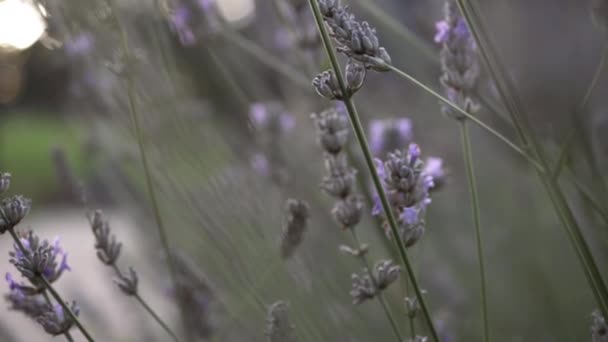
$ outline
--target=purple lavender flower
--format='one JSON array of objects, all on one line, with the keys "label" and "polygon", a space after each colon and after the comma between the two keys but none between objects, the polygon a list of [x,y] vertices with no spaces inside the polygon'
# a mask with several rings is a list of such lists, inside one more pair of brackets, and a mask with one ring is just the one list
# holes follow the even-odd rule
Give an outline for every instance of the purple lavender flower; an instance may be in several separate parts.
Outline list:
[{"label": "purple lavender flower", "polygon": [[[476,112],[479,108],[479,104],[474,99],[474,93],[479,73],[479,65],[477,59],[476,45],[467,26],[466,22],[459,12],[453,1],[449,0],[445,2],[444,13],[444,19],[436,24],[437,32],[434,40],[442,46],[440,58],[442,71],[440,80],[445,89],[445,93],[448,99],[466,111],[470,113]],[[442,109],[445,114],[458,120],[465,120],[466,116],[447,105],[443,105]]]},{"label": "purple lavender flower", "polygon": [[[25,255],[18,245],[14,244],[14,251],[9,252],[10,257],[10,261],[20,272],[25,277],[34,285],[34,289],[40,289],[44,287],[39,277],[42,274],[48,282],[52,283],[59,279],[64,271],[69,271],[70,267],[67,263],[67,255],[60,246],[57,238],[52,246],[47,240],[40,242],[39,238],[30,231],[26,234],[20,237],[21,242],[25,250]],[[57,258],[61,258],[58,264]]]},{"label": "purple lavender flower", "polygon": [[449,24],[447,20],[443,20],[439,21],[435,24],[436,30],[436,34],[433,40],[437,43],[442,44],[447,42],[450,34],[453,34],[461,39],[466,39],[470,38],[470,33],[466,21],[462,17],[457,20],[457,24],[453,27]]},{"label": "purple lavender flower", "polygon": [[[62,306],[57,304],[51,308],[48,308],[43,314],[36,318],[36,321],[43,327],[45,331],[51,335],[56,336],[66,333],[74,324],[73,320],[68,316],[66,315]],[[70,308],[75,315],[78,316],[80,311],[79,307],[73,302]]]},{"label": "purple lavender flower", "polygon": [[418,215],[419,211],[414,207],[405,207],[399,216],[399,219],[403,221],[403,223],[410,225],[414,224],[418,222]]},{"label": "purple lavender flower", "polygon": [[269,161],[268,160],[266,156],[262,153],[256,153],[251,159],[250,163],[253,169],[260,175],[265,176],[269,175],[270,169]]},{"label": "purple lavender flower", "polygon": [[444,43],[447,39],[449,32],[450,27],[448,23],[444,20],[440,20],[442,21],[438,21],[435,25],[437,31],[434,40],[437,43]]},{"label": "purple lavender flower", "polygon": [[281,131],[285,133],[289,132],[293,130],[296,124],[295,117],[289,113],[285,112],[285,113],[281,114],[279,118],[280,123]]},{"label": "purple lavender flower", "polygon": [[255,125],[259,127],[265,126],[269,119],[269,113],[268,109],[266,105],[262,103],[255,103],[250,106],[250,110],[249,113],[252,120]]},{"label": "purple lavender flower", "polygon": [[216,4],[215,0],[198,0],[197,3],[199,8],[204,12],[206,12],[212,9]]},{"label": "purple lavender flower", "polygon": [[428,175],[428,176],[432,177],[433,185],[428,189],[436,190],[444,184],[446,180],[447,175],[447,171],[444,167],[443,163],[443,159],[436,157],[428,157],[425,162],[425,166],[423,170],[424,174]]},{"label": "purple lavender flower", "polygon": [[169,19],[169,24],[172,31],[177,34],[179,39],[182,44],[188,46],[192,45],[196,42],[196,38],[190,26],[191,14],[188,8],[184,5],[180,4],[171,15]]},{"label": "purple lavender flower", "polygon": [[[400,239],[409,247],[416,243],[423,235],[425,226],[424,215],[426,208],[431,202],[429,191],[434,185],[432,176],[423,172],[425,166],[420,157],[421,153],[419,146],[413,143],[404,151],[398,150],[389,154],[387,159],[384,163],[378,159],[375,160],[376,167],[391,207],[399,219],[399,231]],[[383,211],[378,194],[373,194],[373,202],[372,215],[379,215]],[[392,236],[391,231],[387,230],[387,235]]]},{"label": "purple lavender flower", "polygon": [[94,38],[92,34],[86,32],[78,35],[65,43],[65,50],[68,56],[72,56],[71,57],[84,55],[88,53],[93,49],[94,43]]},{"label": "purple lavender flower", "polygon": [[386,122],[383,120],[375,119],[370,122],[369,128],[369,144],[373,154],[377,155],[382,152],[383,148],[385,128]]},{"label": "purple lavender flower", "polygon": [[411,119],[406,118],[399,118],[395,119],[375,119],[370,122],[369,129],[369,142],[373,155],[379,155],[386,151],[401,148],[411,142],[413,138],[413,132]]},{"label": "purple lavender flower", "polygon": [[293,38],[290,31],[289,31],[285,29],[279,29],[275,31],[274,36],[275,47],[281,50],[287,50],[293,47]]},{"label": "purple lavender flower", "polygon": [[412,165],[414,165],[420,156],[421,151],[418,145],[413,143],[409,145],[408,150],[409,158],[411,166]]}]

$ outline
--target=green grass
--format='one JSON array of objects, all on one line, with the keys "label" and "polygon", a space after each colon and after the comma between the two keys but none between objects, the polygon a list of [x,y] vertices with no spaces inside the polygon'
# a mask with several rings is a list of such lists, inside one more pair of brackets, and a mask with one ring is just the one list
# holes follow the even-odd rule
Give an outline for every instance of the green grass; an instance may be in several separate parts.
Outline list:
[{"label": "green grass", "polygon": [[65,150],[69,162],[77,176],[83,176],[87,174],[87,169],[81,143],[82,139],[75,125],[66,124],[59,116],[47,113],[19,113],[15,112],[5,115],[0,126],[0,168],[14,175],[10,191],[15,194],[20,193],[26,194],[36,202],[50,200],[60,189],[51,155],[52,148],[59,147]]}]

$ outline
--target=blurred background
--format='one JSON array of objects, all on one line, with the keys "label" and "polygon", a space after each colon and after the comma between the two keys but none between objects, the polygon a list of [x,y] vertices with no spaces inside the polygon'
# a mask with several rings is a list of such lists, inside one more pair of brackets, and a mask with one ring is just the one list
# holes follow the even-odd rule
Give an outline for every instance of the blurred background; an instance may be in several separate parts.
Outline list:
[{"label": "blurred background", "polygon": [[[13,175],[10,193],[33,198],[32,213],[21,225],[49,239],[60,236],[72,267],[57,283],[58,290],[81,305],[81,317],[99,341],[162,341],[169,340],[137,304],[114,287],[112,271],[96,260],[93,236],[86,217],[87,207],[106,211],[115,234],[124,244],[120,267],[133,266],[140,275],[140,291],[168,322],[191,341],[265,341],[266,307],[279,299],[290,303],[290,314],[298,341],[385,341],[392,335],[378,305],[370,301],[356,306],[350,304],[350,273],[361,271],[358,262],[338,252],[338,246],[349,241],[330,216],[332,200],[319,191],[324,166],[310,114],[333,105],[316,95],[310,83],[315,75],[329,67],[308,8],[293,0],[163,0],[108,2],[104,0],[0,0],[0,169]],[[573,115],[600,61],[607,37],[593,26],[587,0],[487,1],[480,4],[489,33],[525,104],[533,127],[553,161],[572,128],[577,134],[561,182],[602,271],[608,268],[608,226],[599,212],[605,211],[608,140],[602,131],[608,126],[605,95],[608,75],[601,76],[585,112]],[[492,332],[495,341],[589,341],[590,313],[596,306],[574,252],[539,181],[527,161],[481,129],[472,126],[473,149],[480,192]],[[480,341],[479,292],[474,230],[457,123],[443,115],[437,100],[393,73],[372,73],[355,99],[366,127],[378,119],[410,119],[410,139],[421,145],[423,155],[441,158],[449,176],[429,206],[425,236],[410,252],[434,319],[445,341]],[[440,89],[439,46],[434,43],[435,23],[443,18],[442,0],[349,0],[348,4],[357,17],[371,22],[395,64],[434,89]],[[190,282],[204,298],[177,305],[160,243],[131,112],[135,107],[149,168],[172,251],[186,260]],[[289,260],[280,259],[278,246],[287,198],[305,199],[310,205],[310,221],[301,246]],[[1,341],[51,341],[34,322],[14,311],[0,310]],[[504,112],[489,76],[482,71],[478,90],[493,108],[483,105],[478,117],[516,141],[511,123],[495,111]],[[384,235],[369,207],[358,229],[373,259],[390,257]],[[404,288],[400,284],[387,290],[390,304],[405,329]],[[370,181],[352,136],[352,162],[365,185]],[[10,250],[10,237],[2,236],[1,251]],[[192,323],[183,330],[179,312]],[[15,272],[5,258],[1,270]],[[378,156],[386,153],[386,146],[376,151]]]}]

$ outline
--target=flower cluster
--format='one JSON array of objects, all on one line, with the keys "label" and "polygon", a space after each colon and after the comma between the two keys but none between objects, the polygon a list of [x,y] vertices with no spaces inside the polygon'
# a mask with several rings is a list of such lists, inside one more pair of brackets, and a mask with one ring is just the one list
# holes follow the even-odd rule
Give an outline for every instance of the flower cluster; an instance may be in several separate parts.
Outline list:
[{"label": "flower cluster", "polygon": [[385,152],[409,145],[413,140],[413,126],[411,120],[407,118],[391,118],[389,119],[372,119],[369,125],[369,143],[371,151],[375,155],[379,155]]},{"label": "flower cluster", "polygon": [[[384,162],[379,159],[375,160],[377,169],[391,206],[398,215],[400,236],[406,247],[412,246],[422,237],[425,227],[425,222],[424,218],[427,205],[431,202],[429,191],[434,185],[432,176],[424,172],[425,166],[420,156],[420,150],[418,145],[411,143],[406,151],[398,150],[389,154]],[[379,197],[375,195],[372,215],[379,215],[382,211],[382,206]],[[390,231],[386,232],[390,235]]]},{"label": "flower cluster", "polygon": [[[440,80],[445,89],[447,98],[470,114],[479,110],[479,104],[473,97],[474,90],[479,76],[479,65],[477,57],[476,46],[467,26],[466,22],[459,13],[456,5],[452,0],[448,0],[445,5],[444,10],[444,19],[440,21],[436,24],[437,32],[435,38],[435,42],[441,44],[442,48],[440,58],[442,71],[442,75]],[[450,117],[460,120],[464,120],[467,117],[456,111],[451,107],[447,105],[443,105],[443,112]]]},{"label": "flower cluster", "polygon": [[33,287],[22,285],[11,285],[11,287],[16,286],[29,293],[34,293],[44,291],[44,284],[41,279],[41,275],[50,283],[57,281],[64,271],[70,270],[67,260],[67,255],[60,246],[58,237],[52,244],[45,240],[41,242],[39,238],[31,231],[25,234],[18,233],[21,245],[14,244],[14,251],[9,252],[10,261],[25,278],[29,280]]},{"label": "flower cluster", "polygon": [[318,0],[319,7],[323,16],[324,21],[330,30],[330,35],[334,38],[338,45],[338,50],[353,59],[362,64],[367,69],[371,69],[377,71],[388,71],[391,63],[391,59],[385,48],[380,46],[376,31],[367,21],[359,22],[346,6],[342,6],[338,0]]},{"label": "flower cluster", "polygon": [[313,79],[312,83],[315,90],[319,95],[330,100],[338,100],[343,101],[352,96],[361,88],[365,80],[367,71],[363,65],[351,59],[349,59],[345,68],[346,94],[343,94],[337,78],[335,74],[332,70],[327,70],[319,74]]},{"label": "flower cluster", "polygon": [[[411,120],[407,118],[390,118],[388,119],[373,119],[369,125],[369,142],[372,153],[377,156],[383,155],[388,152],[407,146],[413,141],[413,126]],[[438,157],[427,157],[423,172],[433,178],[433,186],[430,190],[434,191],[439,189],[445,184],[448,173],[444,166],[443,159]]]},{"label": "flower cluster", "polygon": [[305,232],[309,216],[309,206],[305,201],[294,199],[288,199],[285,206],[286,217],[281,236],[281,257],[285,259],[290,257],[302,241],[304,232]]},{"label": "flower cluster", "polygon": [[268,309],[266,334],[268,342],[290,342],[295,341],[294,327],[289,318],[289,305],[281,300],[271,305]]},{"label": "flower cluster", "polygon": [[348,165],[347,158],[343,151],[348,141],[348,120],[344,114],[332,108],[317,114],[311,115],[314,121],[317,129],[317,141],[324,151],[325,166],[327,174],[323,179],[321,185],[322,190],[329,195],[337,199],[334,206],[332,213],[337,222],[341,225],[343,229],[351,229],[360,222],[363,205],[363,201],[360,196],[354,193],[354,183],[356,171]]},{"label": "flower cluster", "polygon": [[372,275],[368,270],[364,270],[363,275],[356,274],[352,274],[352,289],[349,294],[353,297],[353,304],[358,304],[368,299],[372,299],[381,291],[385,289],[398,278],[400,271],[400,267],[393,264],[393,262],[389,260],[381,260],[374,267],[374,272]]},{"label": "flower cluster", "polygon": [[[52,284],[58,280],[64,272],[70,270],[67,260],[67,253],[62,249],[58,237],[51,243],[47,240],[42,240],[31,231],[24,233],[15,231],[15,227],[29,212],[32,202],[22,196],[18,195],[3,199],[0,208],[0,234],[9,230],[15,239],[13,246],[14,250],[9,252],[10,261],[24,278],[27,279],[28,283],[20,282],[14,279],[11,273],[6,273],[5,277],[9,288],[9,293],[5,295],[5,300],[9,303],[12,310],[20,312],[39,323],[47,333],[54,336],[67,333],[74,324],[73,320],[70,315],[66,315],[62,306],[58,304],[53,306],[49,299],[45,300],[42,295],[47,289],[47,284]],[[5,193],[10,186],[11,175],[3,172],[0,176],[0,193]],[[71,306],[72,313],[77,316],[79,312],[78,307],[74,301]]]},{"label": "flower cluster", "polygon": [[104,264],[113,268],[116,274],[114,281],[118,288],[127,296],[136,296],[138,292],[138,278],[136,273],[133,268],[129,268],[129,274],[123,274],[116,263],[122,248],[122,243],[118,242],[115,235],[113,235],[109,224],[101,210],[95,210],[87,215],[89,220],[90,225],[95,238],[95,247],[98,259]]},{"label": "flower cluster", "polygon": [[269,177],[274,180],[277,184],[284,184],[287,180],[287,176],[285,166],[285,162],[282,155],[278,141],[280,137],[290,132],[294,129],[296,124],[295,117],[291,114],[284,110],[283,106],[276,102],[268,102],[262,103],[255,103],[250,106],[249,115],[250,120],[256,132],[256,138],[258,146],[263,152],[257,153],[253,156],[250,162],[254,170],[260,175]]},{"label": "flower cluster", "polygon": [[[16,195],[2,200],[0,204],[0,234],[4,234],[8,230],[12,229],[28,214],[31,207],[31,200],[28,199],[20,195]],[[4,185],[7,189],[10,182],[10,174],[4,174],[2,176]]]},{"label": "flower cluster", "polygon": [[307,62],[316,62],[315,56],[320,53],[321,41],[314,19],[310,13],[307,0],[291,0],[289,1],[281,1],[276,3],[282,17],[287,21],[285,25],[291,25],[291,27],[285,27],[277,32],[277,45],[285,49],[298,49],[306,54]]},{"label": "flower cluster", "polygon": [[179,1],[171,8],[165,8],[164,11],[168,21],[169,27],[178,38],[181,44],[185,46],[189,46],[194,45],[197,41],[197,32],[202,31],[216,32],[219,29],[220,21],[218,10],[214,0],[198,0],[193,6],[185,2]]}]

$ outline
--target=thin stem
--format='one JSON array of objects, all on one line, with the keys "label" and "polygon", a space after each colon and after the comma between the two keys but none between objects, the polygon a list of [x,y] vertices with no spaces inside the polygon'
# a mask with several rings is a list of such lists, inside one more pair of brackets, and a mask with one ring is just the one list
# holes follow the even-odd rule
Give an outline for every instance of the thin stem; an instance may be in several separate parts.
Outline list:
[{"label": "thin stem", "polygon": [[146,301],[139,296],[139,294],[134,295],[134,296],[137,300],[144,308],[156,321],[172,338],[174,341],[178,342],[180,341],[178,337],[176,335],[167,325],[156,313],[147,303]]},{"label": "thin stem", "polygon": [[[518,95],[503,66],[499,63],[498,55],[491,44],[489,39],[485,36],[486,32],[480,16],[470,1],[463,0],[457,0],[458,5],[475,39],[483,60],[494,80],[516,128],[519,137],[530,150],[544,169],[548,169],[548,161],[542,150],[540,143],[531,130]],[[567,233],[571,243],[576,252],[592,291],[598,303],[600,310],[604,316],[608,316],[608,291],[588,245],[572,211],[568,204],[565,196],[556,181],[544,172],[537,173],[550,198],[555,210]]]},{"label": "thin stem", "polygon": [[244,108],[248,108],[249,104],[249,100],[247,95],[230,72],[223,61],[219,57],[212,47],[206,50],[207,51],[213,62],[222,76],[222,78],[231,89],[237,99],[241,104]]},{"label": "thin stem", "polygon": [[[597,67],[591,82],[586,91],[581,102],[573,114],[573,120],[582,120],[578,116],[578,114],[582,114],[595,88],[607,61],[608,53],[608,44],[604,44],[601,55],[600,61]],[[553,179],[556,179],[559,175],[564,165],[567,155],[576,135],[576,126],[574,125],[569,129],[568,137],[561,149],[558,160],[551,174]],[[594,164],[590,160],[589,163]],[[593,165],[589,166],[593,168]]]},{"label": "thin stem", "polygon": [[250,40],[243,37],[230,28],[225,27],[219,34],[227,39],[243,50],[256,57],[257,60],[268,67],[282,74],[288,79],[298,85],[310,89],[310,82],[306,77],[306,76],[298,72],[290,65],[284,62],[279,58],[269,53],[258,45]]},{"label": "thin stem", "polygon": [[[76,325],[88,341],[94,342],[94,340],[86,329],[81,323],[76,316],[65,302],[60,295],[42,274],[37,277],[44,285],[46,290],[48,290],[56,301],[61,305],[63,309],[68,315],[71,319]],[[23,244],[17,235],[13,228],[8,230],[16,244],[25,257],[29,255]]]},{"label": "thin stem", "polygon": [[[159,204],[156,195],[156,189],[152,177],[145,147],[144,135],[140,126],[139,116],[136,98],[135,85],[132,70],[133,60],[129,46],[128,37],[112,7],[112,11],[116,25],[120,34],[121,43],[126,60],[127,66],[127,95],[129,106],[129,111],[133,127],[134,127],[136,138],[144,172],[146,186],[149,194],[153,212],[160,240],[161,246],[166,255],[166,262],[170,275],[173,284],[176,284],[177,274],[174,265],[173,255],[171,253],[169,241],[161,214]],[[108,2],[112,6],[112,2]],[[183,314],[180,309],[181,316]]]},{"label": "thin stem", "polygon": [[550,173],[550,176],[553,181],[556,181],[558,179],[561,172],[566,163],[567,159],[568,153],[576,135],[576,130],[573,126],[569,132],[563,145],[560,150],[556,163]]},{"label": "thin stem", "polygon": [[[294,18],[288,18],[285,13],[283,8],[279,7],[288,3],[281,0],[270,0],[272,8],[278,18],[280,22],[289,32],[294,37],[297,33],[297,29],[298,29],[294,23]],[[307,57],[304,52],[300,46],[293,49],[296,55],[298,62],[307,74],[314,74],[314,67],[306,57]]]},{"label": "thin stem", "polygon": [[571,172],[573,171],[566,170],[569,171],[567,174],[583,198],[588,201],[591,206],[600,216],[604,222],[604,223],[608,224],[608,214],[598,200],[594,196],[589,189],[587,189],[585,185]]},{"label": "thin stem", "polygon": [[[369,276],[371,280],[373,285],[377,292],[377,297],[391,325],[393,331],[398,341],[403,341],[403,337],[402,337],[397,324],[387,304],[383,294],[379,289],[378,284],[370,264],[365,255],[365,253],[360,253],[358,257]],[[354,240],[356,245],[356,248],[360,248],[361,243],[355,230],[352,228],[349,229]]]},{"label": "thin stem", "polygon": [[415,48],[422,52],[424,55],[425,59],[439,63],[438,55],[431,46],[421,39],[413,32],[400,22],[390,15],[379,6],[378,6],[376,1],[368,0],[356,0],[362,8],[377,19],[377,22],[391,30],[399,37],[408,42]]},{"label": "thin stem", "polygon": [[471,147],[470,136],[466,120],[461,120],[460,122],[462,141],[462,146],[467,175],[471,199],[472,215],[475,228],[476,243],[480,277],[480,292],[482,307],[483,331],[484,341],[490,341],[489,319],[487,303],[486,280],[484,262],[484,255],[482,245],[482,239],[480,213],[479,202],[476,181],[474,170],[473,156]]},{"label": "thin stem", "polygon": [[[408,258],[404,244],[399,238],[399,234],[395,218],[391,210],[389,202],[374,164],[373,158],[361,123],[354,102],[349,96],[344,101],[349,117],[352,126],[362,151],[368,168],[379,196],[393,236],[403,263],[411,282],[419,302],[431,335],[433,340],[439,341],[439,339],[417,281],[414,275],[413,270]],[[328,33],[324,25],[323,18],[318,6],[317,0],[308,0],[326,51],[339,84],[342,94],[347,94],[344,77],[341,70]]]},{"label": "thin stem", "polygon": [[474,123],[489,132],[525,158],[536,168],[544,173],[544,168],[531,156],[503,135],[473,115],[467,112],[455,104],[426,85],[404,71],[394,66],[390,65],[389,68],[400,76],[405,78],[452,108],[465,116]]}]

